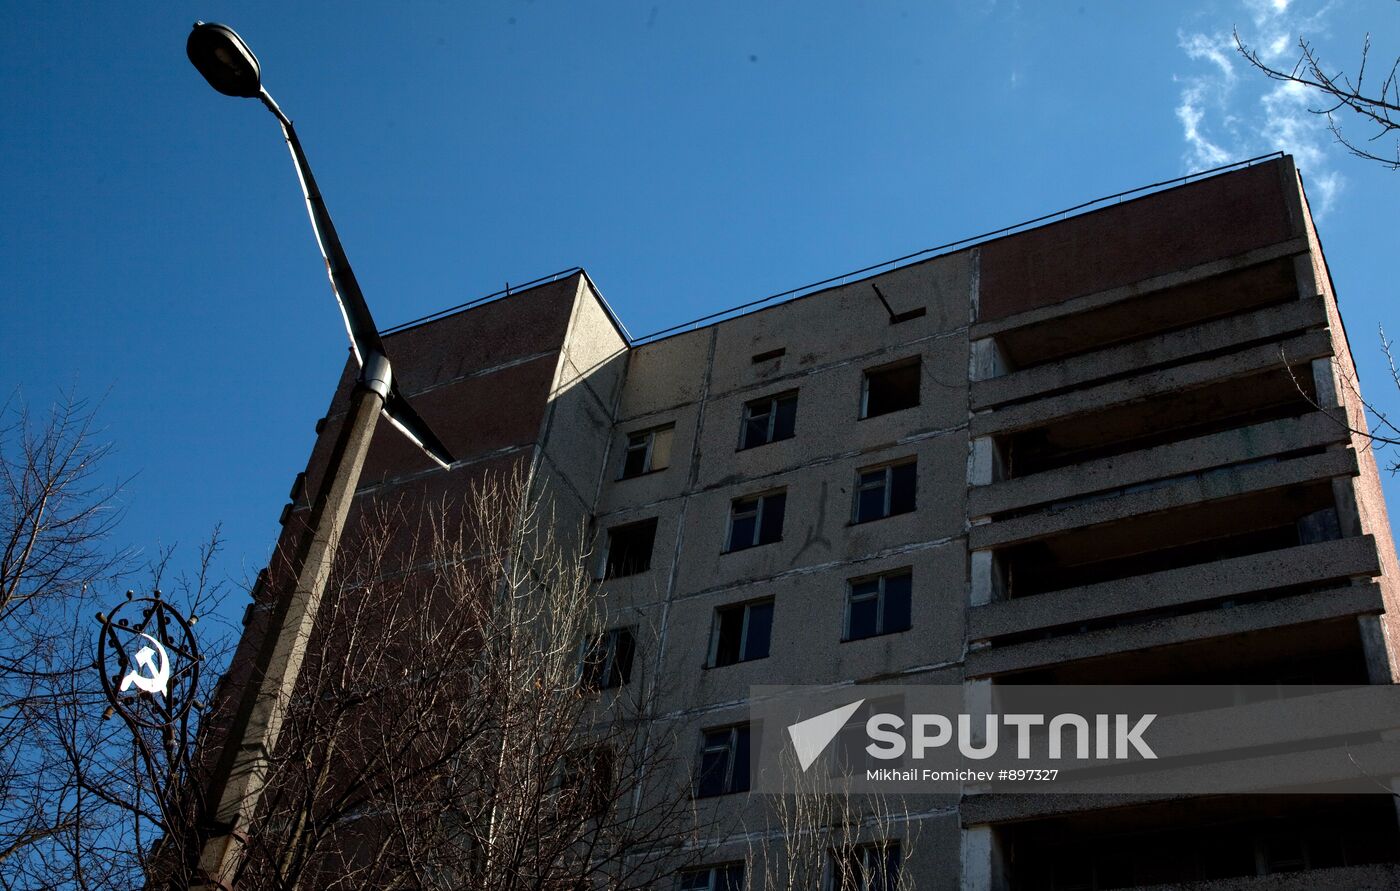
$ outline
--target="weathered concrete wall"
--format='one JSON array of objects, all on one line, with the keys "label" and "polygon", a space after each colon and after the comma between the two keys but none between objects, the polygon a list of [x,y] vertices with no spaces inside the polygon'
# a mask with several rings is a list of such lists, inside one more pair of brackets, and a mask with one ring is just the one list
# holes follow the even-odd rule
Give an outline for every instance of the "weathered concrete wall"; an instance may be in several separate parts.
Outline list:
[{"label": "weathered concrete wall", "polygon": [[1300,296],[1321,294],[1326,309],[1334,356],[1329,369],[1316,369],[1320,373],[1331,378],[1333,392],[1323,408],[1339,407],[1346,425],[1351,431],[1351,445],[1357,455],[1360,474],[1339,488],[1339,513],[1354,524],[1349,533],[1374,535],[1378,543],[1382,572],[1377,580],[1386,606],[1386,614],[1381,621],[1384,648],[1392,679],[1400,678],[1400,566],[1397,559],[1374,449],[1368,435],[1369,427],[1361,386],[1330,275],[1303,188],[1303,182],[1289,166],[1295,185],[1290,197],[1297,215],[1302,216],[1310,253],[1294,266],[1298,275]]},{"label": "weathered concrete wall", "polygon": [[1130,200],[1121,204],[990,242],[980,247],[982,265],[979,321],[991,320],[1211,260],[1228,257],[1300,234],[1301,221],[1290,215],[1285,196],[1290,186],[1282,159]]},{"label": "weathered concrete wall", "polygon": [[576,548],[586,545],[585,527],[590,523],[610,452],[610,438],[599,433],[610,428],[626,364],[627,341],[604,305],[598,300],[586,275],[573,276],[577,288],[538,434],[532,470],[533,496],[548,495],[558,530],[566,534],[562,546]]},{"label": "weathered concrete wall", "polygon": [[[926,315],[893,326],[869,282],[857,283],[632,350],[612,444],[619,450],[628,431],[675,423],[671,467],[633,479],[617,480],[617,459],[608,468],[598,506],[599,543],[610,526],[655,516],[659,523],[649,572],[604,583],[610,603],[633,605],[664,628],[655,634],[660,651],[647,654],[666,681],[668,702],[693,704],[741,700],[754,680],[780,676],[798,684],[872,677],[960,660],[963,641],[960,606],[965,579],[961,490],[966,453],[966,309],[972,284],[965,254],[899,270],[872,280],[898,313],[924,306]],[[914,631],[842,644],[847,578],[910,566],[914,568]],[[721,668],[705,668],[715,608],[765,597],[776,601],[771,657]],[[857,469],[910,456],[918,459],[918,511],[854,527],[850,522]],[[922,371],[920,406],[863,421],[859,418],[863,369],[918,356]],[[779,488],[787,490],[782,541],[734,553],[724,553],[733,499]],[[743,406],[751,400],[793,390],[799,395],[794,438],[739,451]],[[753,356],[781,349],[783,356],[754,363]]]}]

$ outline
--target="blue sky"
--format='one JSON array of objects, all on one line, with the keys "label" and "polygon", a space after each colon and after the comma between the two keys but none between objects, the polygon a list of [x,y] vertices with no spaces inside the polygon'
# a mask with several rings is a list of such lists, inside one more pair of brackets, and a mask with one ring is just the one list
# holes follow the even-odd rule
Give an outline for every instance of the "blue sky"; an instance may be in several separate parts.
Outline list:
[{"label": "blue sky", "polygon": [[5,387],[42,406],[65,388],[101,401],[104,435],[118,446],[106,472],[126,482],[121,540],[147,549],[179,542],[187,559],[216,523],[227,538],[220,573],[237,580],[265,562],[291,478],[302,468],[347,348],[277,125],[257,103],[215,95],[184,59],[183,43],[194,17],[233,24],[259,53],[268,87],[295,120],[367,297],[385,327],[571,265],[584,265],[635,335],[803,283],[1154,181],[1279,148],[1294,152],[1306,179],[1369,397],[1396,407],[1375,340],[1377,324],[1400,325],[1393,283],[1400,176],[1345,156],[1299,97],[1247,70],[1228,44],[1230,28],[1281,61],[1301,30],[1338,66],[1352,66],[1368,29],[1379,60],[1400,51],[1396,4],[1355,0],[1209,3],[561,2],[483,3],[6,4],[0,14],[0,200],[0,341]]}]

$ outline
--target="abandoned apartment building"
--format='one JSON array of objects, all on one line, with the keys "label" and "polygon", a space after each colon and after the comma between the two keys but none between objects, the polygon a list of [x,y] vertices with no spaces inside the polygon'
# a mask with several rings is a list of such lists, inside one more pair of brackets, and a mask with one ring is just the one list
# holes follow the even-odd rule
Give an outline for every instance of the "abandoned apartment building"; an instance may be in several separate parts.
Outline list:
[{"label": "abandoned apartment building", "polygon": [[[635,684],[634,663],[665,682],[655,717],[694,743],[698,806],[733,810],[765,807],[749,790],[746,695],[750,685],[895,681],[902,684],[1392,684],[1400,670],[1396,561],[1376,464],[1364,436],[1365,419],[1336,296],[1293,159],[1279,155],[1113,202],[788,300],[648,339],[631,339],[582,270],[385,333],[404,388],[459,461],[439,472],[406,440],[381,424],[361,485],[462,497],[474,477],[523,463],[560,506],[561,522],[585,521],[596,534],[597,572],[612,621],[591,684]],[[920,889],[1400,888],[1396,803],[1390,796],[1220,795],[1163,801],[969,792],[899,822],[865,888],[885,888],[899,869]],[[717,840],[709,860],[677,878],[677,889],[742,888],[748,846]],[[347,366],[306,472],[315,482],[354,379]]]}]

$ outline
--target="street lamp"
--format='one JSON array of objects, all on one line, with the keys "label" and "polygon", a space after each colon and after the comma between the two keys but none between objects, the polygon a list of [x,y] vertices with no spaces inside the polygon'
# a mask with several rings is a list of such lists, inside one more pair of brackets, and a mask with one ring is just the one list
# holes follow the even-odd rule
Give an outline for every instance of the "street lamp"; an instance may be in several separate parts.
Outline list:
[{"label": "street lamp", "polygon": [[277,599],[271,619],[206,791],[198,867],[203,881],[214,887],[228,887],[241,857],[241,841],[260,799],[269,758],[280,734],[286,701],[293,691],[329,572],[378,419],[381,414],[443,468],[449,468],[453,458],[400,391],[379,332],[346,257],[291,122],[262,85],[259,61],[239,35],[223,24],[196,22],[185,47],[191,62],[215,90],[229,96],[260,99],[279,121],[298,173],[307,209],[360,371],[347,414],[311,508],[307,532],[299,548],[295,584]]}]

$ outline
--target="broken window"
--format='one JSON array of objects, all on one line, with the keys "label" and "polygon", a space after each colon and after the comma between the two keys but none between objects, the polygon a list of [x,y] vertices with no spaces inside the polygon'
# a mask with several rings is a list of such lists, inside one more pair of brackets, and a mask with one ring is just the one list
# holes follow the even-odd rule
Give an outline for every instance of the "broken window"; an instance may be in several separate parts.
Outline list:
[{"label": "broken window", "polygon": [[708,664],[713,667],[725,666],[744,661],[763,658],[769,655],[774,603],[770,599],[724,607],[716,609]]},{"label": "broken window", "polygon": [[868,418],[916,406],[920,404],[920,389],[921,367],[919,357],[909,360],[866,370],[864,374],[861,410],[861,418]]},{"label": "broken window", "polygon": [[629,681],[636,647],[634,630],[628,626],[609,630],[593,637],[585,643],[580,660],[580,688],[591,691],[620,687]]},{"label": "broken window", "polygon": [[611,579],[640,573],[649,569],[657,522],[655,518],[619,526],[609,529],[604,578]]},{"label": "broken window", "polygon": [[669,424],[629,434],[620,478],[626,479],[667,468],[670,462],[674,426]]},{"label": "broken window", "polygon": [[703,731],[700,761],[694,787],[695,797],[701,798],[748,791],[750,787],[750,768],[751,724],[746,723],[732,726]]}]

